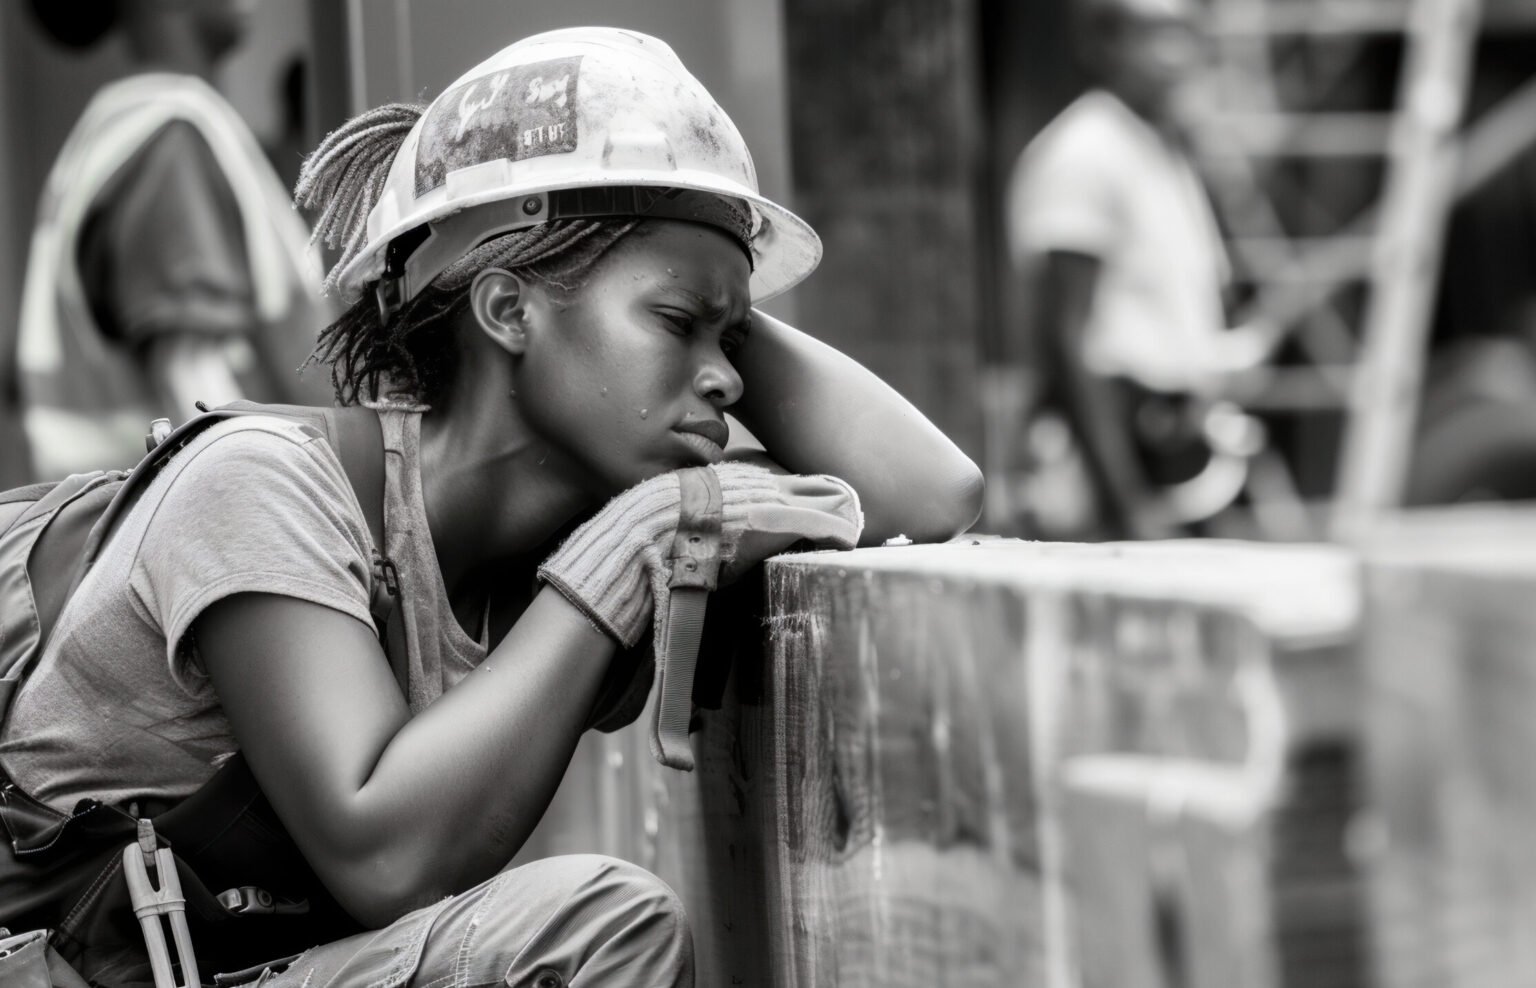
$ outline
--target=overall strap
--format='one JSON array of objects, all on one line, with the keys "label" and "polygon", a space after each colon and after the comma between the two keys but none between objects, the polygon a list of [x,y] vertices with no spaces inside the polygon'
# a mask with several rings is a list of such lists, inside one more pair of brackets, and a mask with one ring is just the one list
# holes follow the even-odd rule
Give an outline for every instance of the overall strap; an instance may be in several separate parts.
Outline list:
[{"label": "overall strap", "polygon": [[327,435],[355,492],[375,547],[382,552],[384,545],[384,457],[382,428],[377,412],[362,406],[322,408]]},{"label": "overall strap", "polygon": [[394,613],[399,602],[400,586],[398,573],[387,553],[384,528],[385,458],[381,422],[376,412],[363,406],[329,407],[323,410],[326,432],[357,497],[374,544],[373,559],[374,581],[370,604],[370,612],[398,685],[408,694],[408,647],[405,637],[405,622]]},{"label": "overall strap", "polygon": [[670,573],[665,631],[658,626],[656,666],[657,697],[653,717],[651,747],[659,762],[670,767],[690,771],[695,767],[689,738],[694,680],[709,593],[717,588],[720,568],[723,521],[723,498],[717,473],[707,467],[679,470],[680,512],[678,528],[669,551]]}]

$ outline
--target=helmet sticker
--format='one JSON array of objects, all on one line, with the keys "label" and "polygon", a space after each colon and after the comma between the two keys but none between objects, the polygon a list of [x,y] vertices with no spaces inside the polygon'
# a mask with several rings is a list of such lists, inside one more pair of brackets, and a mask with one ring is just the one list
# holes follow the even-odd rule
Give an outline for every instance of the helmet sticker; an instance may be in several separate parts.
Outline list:
[{"label": "helmet sticker", "polygon": [[581,55],[517,66],[485,76],[446,92],[434,102],[423,123],[416,157],[415,190],[418,197],[443,185],[449,172],[498,159],[513,161],[576,150],[578,141],[576,106],[577,84]]}]

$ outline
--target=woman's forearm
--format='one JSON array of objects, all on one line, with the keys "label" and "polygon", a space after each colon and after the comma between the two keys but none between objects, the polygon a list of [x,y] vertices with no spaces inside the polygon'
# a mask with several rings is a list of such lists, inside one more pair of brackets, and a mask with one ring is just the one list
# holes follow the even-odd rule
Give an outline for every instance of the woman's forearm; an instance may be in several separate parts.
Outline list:
[{"label": "woman's forearm", "polygon": [[922,542],[947,539],[971,526],[980,512],[983,487],[981,471],[935,425],[880,378],[849,357],[770,316],[754,310],[751,333],[734,358],[745,385],[744,396],[730,411],[760,440],[774,459],[796,473],[829,473],[848,481],[859,493],[866,521],[862,544],[876,544],[899,533]]},{"label": "woman's forearm", "polygon": [[[427,709],[409,721],[384,750],[367,783],[359,790],[352,810],[382,820],[395,817],[402,831],[423,813],[437,821],[419,828],[418,860],[429,865],[423,872],[448,879],[448,893],[475,883],[504,866],[537,825],[565,772],[615,646],[556,591],[545,589],[482,664]],[[477,821],[472,835],[464,835],[461,825],[467,820]],[[460,846],[455,833],[469,837],[470,847]]]},{"label": "woman's forearm", "polygon": [[354,917],[371,926],[389,922],[409,909],[471,886],[503,868],[534,828],[563,776],[615,647],[557,592],[546,588],[482,664],[422,712],[411,717],[370,632],[346,616],[317,605],[264,595],[242,595],[213,605],[197,623],[198,641],[221,701],[259,781],[316,871]]}]

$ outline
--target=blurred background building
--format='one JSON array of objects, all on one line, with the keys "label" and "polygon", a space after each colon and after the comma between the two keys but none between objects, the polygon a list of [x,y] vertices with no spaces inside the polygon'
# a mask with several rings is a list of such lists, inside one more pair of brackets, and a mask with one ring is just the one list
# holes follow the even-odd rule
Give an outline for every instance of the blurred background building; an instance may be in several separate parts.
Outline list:
[{"label": "blurred background building", "polygon": [[[1228,325],[1267,319],[1287,333],[1274,359],[1223,395],[1263,426],[1261,446],[1230,505],[1198,524],[1199,531],[1297,540],[1329,533],[1331,498],[1346,486],[1363,498],[1433,502],[1528,494],[1536,443],[1532,246],[1536,89],[1527,77],[1536,51],[1536,5],[1527,0],[1437,1],[1469,16],[1464,73],[1451,31],[1437,68],[1409,68],[1426,57],[1409,24],[1410,1],[1205,0],[1197,4],[1212,69],[1210,126],[1191,136],[1190,154],[1211,197],[1232,268]],[[1041,460],[1071,454],[1058,433],[1030,436],[1045,371],[1028,286],[1007,251],[1006,190],[1021,149],[1089,85],[1073,39],[1071,4],[1006,0],[571,0],[558,4],[480,0],[265,0],[254,5],[247,40],[218,70],[217,84],[268,150],[278,173],[291,179],[304,150],[349,114],[382,101],[432,97],[462,69],[515,37],[579,22],[619,23],[666,38],[739,124],[755,153],[762,187],[814,223],[828,248],[818,274],[769,308],[865,361],[943,427],[988,471],[991,490],[984,529],[1015,534],[1058,536],[1035,508],[1053,497]],[[0,297],[16,305],[38,191],[65,135],[94,90],[131,67],[121,38],[79,54],[48,45],[21,5],[0,6],[0,98],[6,139],[0,165]],[[1438,106],[1469,105],[1453,158],[1433,158],[1428,192],[1394,192],[1417,154],[1402,128],[1404,75],[1441,80]],[[1411,401],[1373,401],[1356,373],[1363,357],[1389,368]],[[1362,345],[1374,320],[1391,322],[1393,362]],[[1376,234],[1412,240],[1396,269]],[[1386,424],[1363,429],[1350,407],[1387,409]],[[1390,295],[1419,327],[1376,312]],[[0,460],[15,481],[17,458],[7,452]],[[1024,372],[999,387],[997,368]],[[1070,504],[1070,482],[1053,493]]]}]

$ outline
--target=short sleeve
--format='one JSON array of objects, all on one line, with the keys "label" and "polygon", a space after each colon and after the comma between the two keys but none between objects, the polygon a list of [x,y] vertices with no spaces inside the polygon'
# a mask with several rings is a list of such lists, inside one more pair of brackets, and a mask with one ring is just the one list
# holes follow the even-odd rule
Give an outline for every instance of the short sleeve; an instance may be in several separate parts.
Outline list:
[{"label": "short sleeve", "polygon": [[172,333],[226,334],[250,332],[256,322],[254,294],[238,205],[209,145],[190,123],[174,122],[165,126],[124,166],[100,196],[81,233],[77,254],[82,281],[96,321],[107,337],[141,344],[158,335]]},{"label": "short sleeve", "polygon": [[1074,114],[1057,120],[1037,137],[1021,156],[1013,173],[1008,196],[1008,233],[1011,253],[1016,263],[1029,256],[1055,251],[1073,252],[1102,257],[1108,253],[1117,239],[1120,223],[1115,191],[1118,185],[1115,168],[1124,167],[1110,131],[1098,120]]},{"label": "short sleeve", "polygon": [[277,432],[221,424],[207,445],[194,445],[170,462],[176,472],[145,494],[157,496],[130,574],[131,589],[149,621],[165,635],[172,676],[187,689],[204,674],[193,643],[186,640],[193,622],[211,603],[246,591],[277,594],[325,605],[370,625],[371,540],[345,474],[331,449],[310,431],[286,422]]}]

